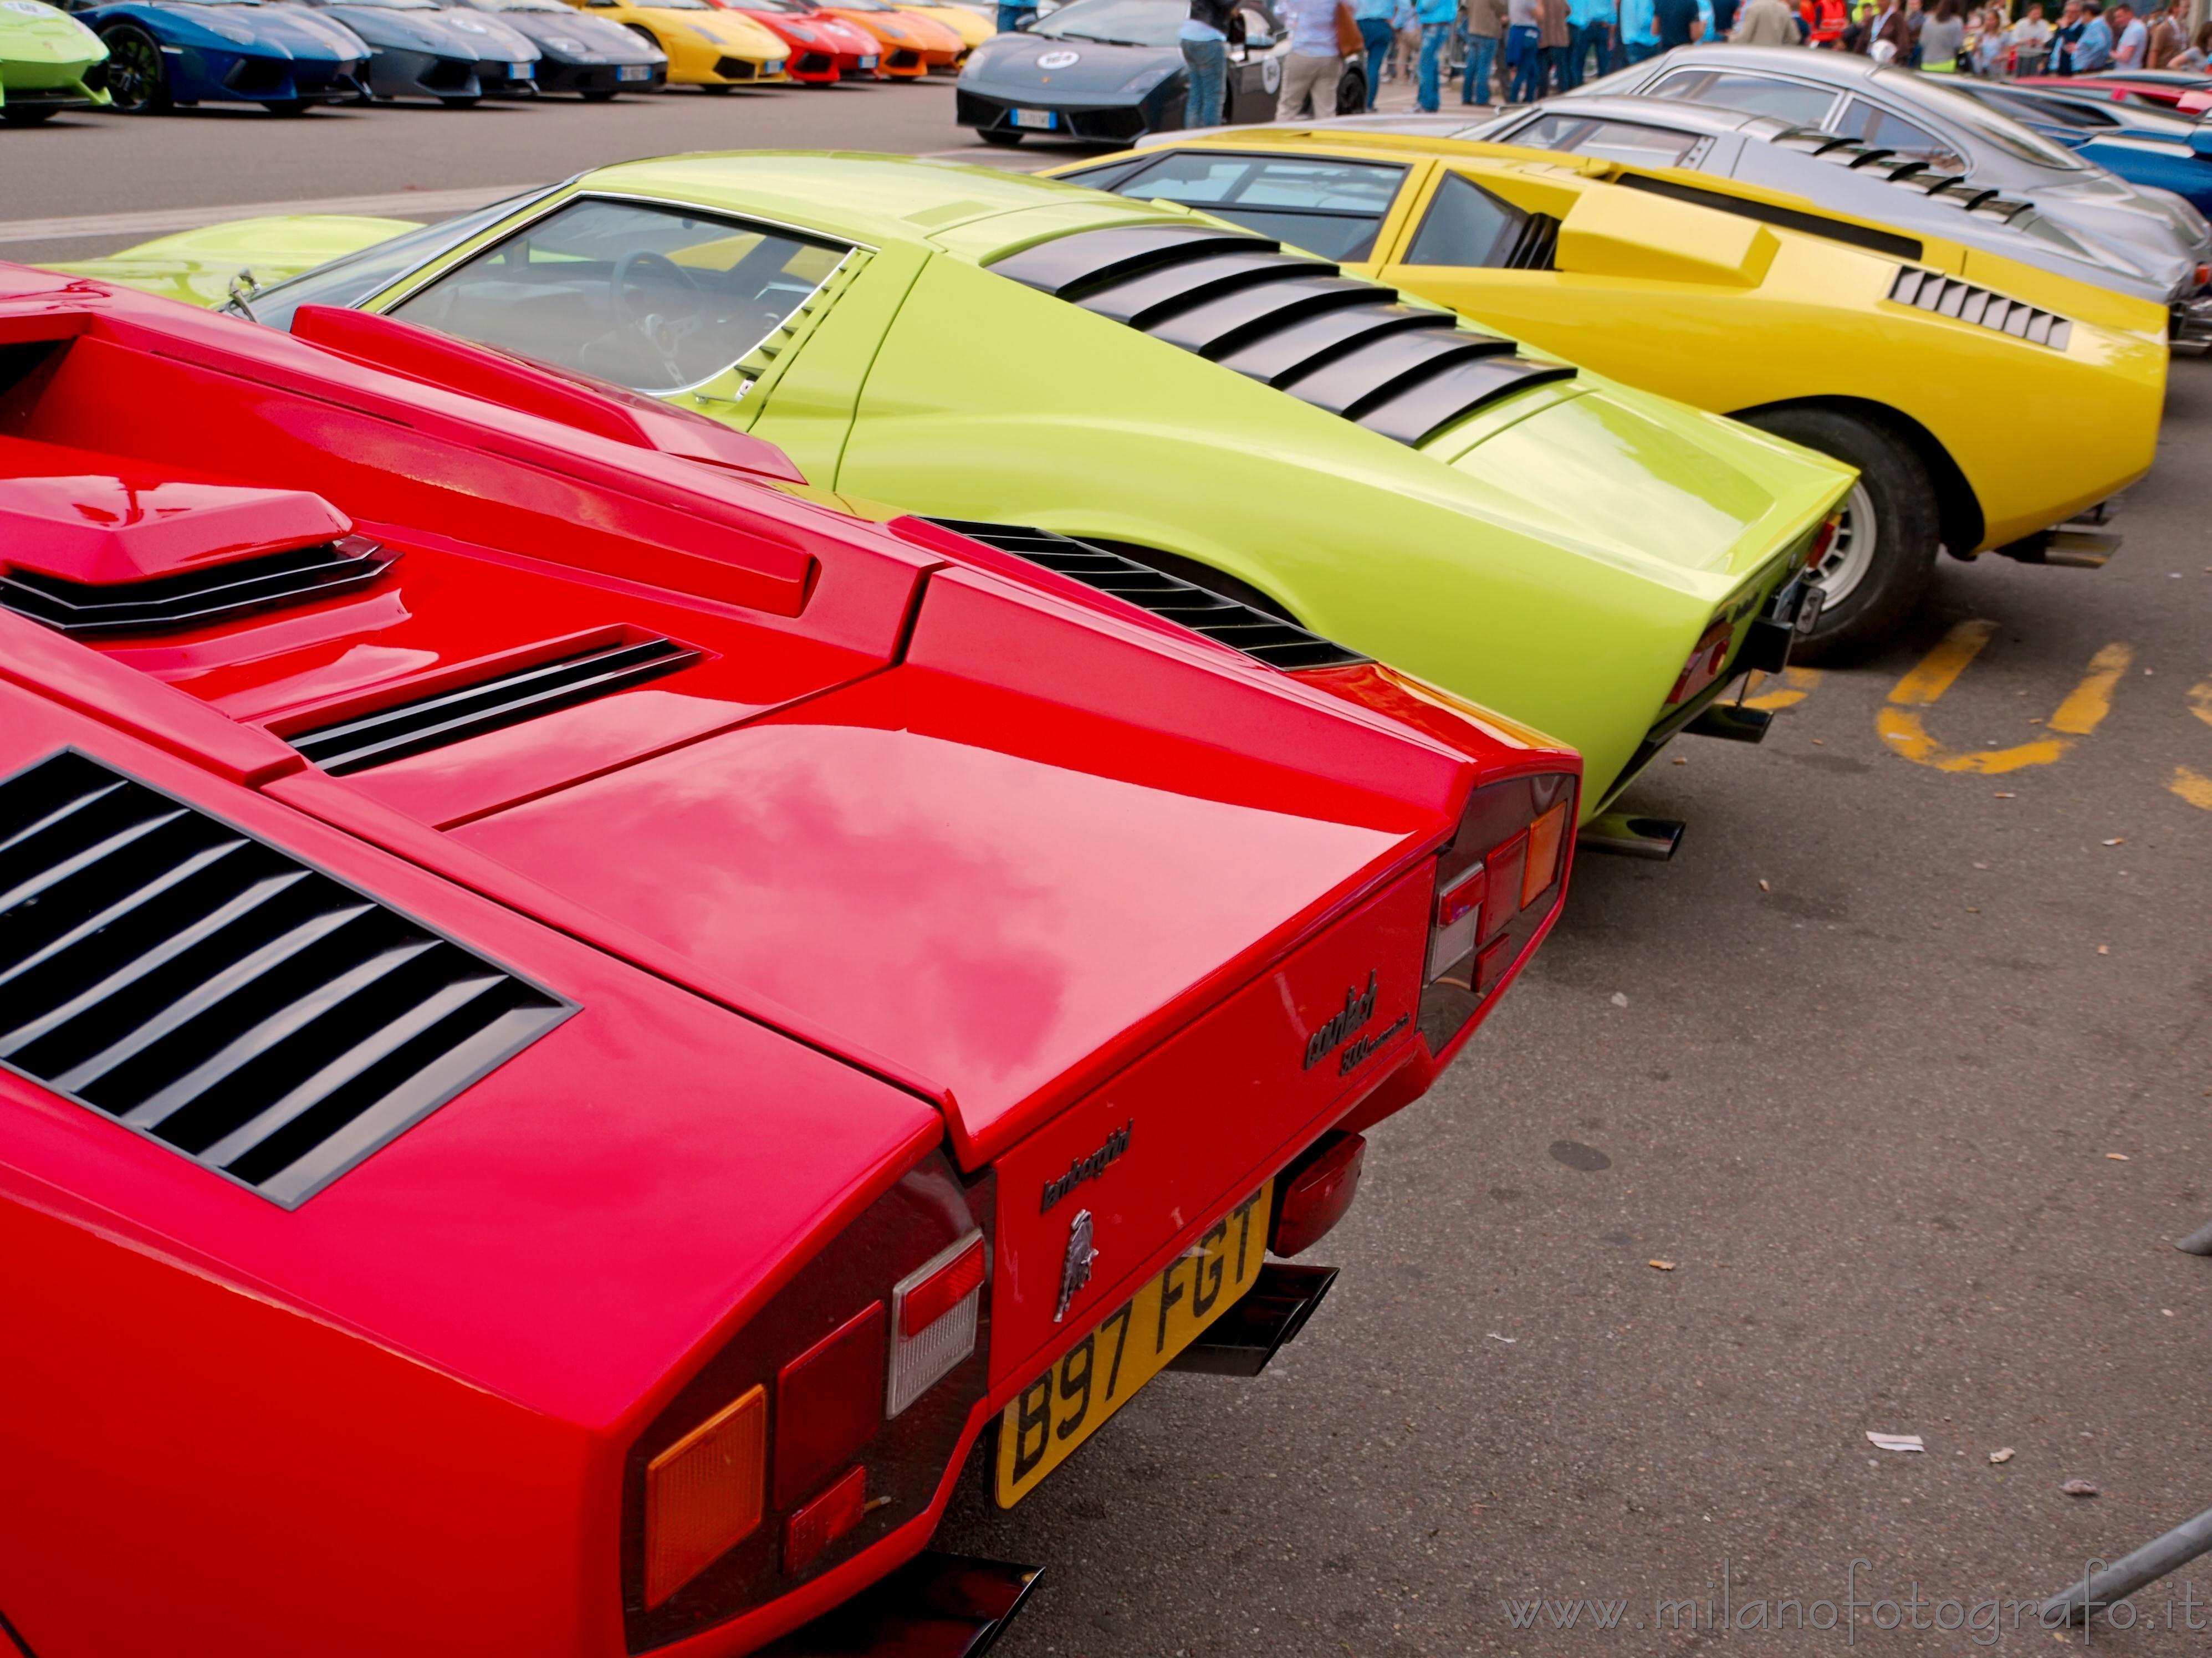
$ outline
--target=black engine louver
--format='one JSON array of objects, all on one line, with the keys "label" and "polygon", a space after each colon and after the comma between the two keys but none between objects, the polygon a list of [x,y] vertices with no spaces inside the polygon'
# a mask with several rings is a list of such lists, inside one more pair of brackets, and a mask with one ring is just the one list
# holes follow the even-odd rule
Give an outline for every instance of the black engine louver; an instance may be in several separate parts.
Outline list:
[{"label": "black engine louver", "polygon": [[1887,297],[1894,301],[2002,332],[2063,352],[2070,340],[2071,322],[2055,314],[1934,271],[1905,267],[1899,270]]},{"label": "black engine louver", "polygon": [[1118,598],[1279,669],[1291,670],[1353,665],[1371,659],[1286,621],[1096,545],[1036,528],[945,519],[925,520],[1029,561]]},{"label": "black engine louver", "polygon": [[237,828],[76,751],[63,750],[0,783],[0,1063],[290,1209],[567,1018],[576,1007]]},{"label": "black engine louver", "polygon": [[1864,172],[1969,212],[1982,212],[2008,222],[2034,210],[2033,201],[2006,196],[1996,189],[1972,185],[1964,174],[1944,173],[1929,164],[1887,148],[1869,145],[1858,138],[1833,134],[1817,128],[1796,127],[1778,134],[1773,142],[1856,171]]},{"label": "black engine louver", "polygon": [[345,721],[294,733],[288,740],[326,772],[342,775],[519,723],[656,678],[700,660],[703,653],[660,637],[641,642],[599,647],[394,705]]},{"label": "black engine louver", "polygon": [[1077,233],[1022,250],[993,263],[991,270],[1218,362],[1408,446],[1415,446],[1491,402],[1534,385],[1573,377],[1574,368],[1522,359],[1512,341],[1462,330],[1451,313],[1403,304],[1394,289],[1341,276],[1334,265],[1285,252],[1268,238],[1196,225],[1123,227]]},{"label": "black engine louver", "polygon": [[22,569],[0,570],[0,605],[71,635],[106,632],[156,632],[184,630],[251,611],[325,598],[374,580],[398,556],[365,537],[348,536],[323,545],[283,551],[130,583],[95,585]]}]

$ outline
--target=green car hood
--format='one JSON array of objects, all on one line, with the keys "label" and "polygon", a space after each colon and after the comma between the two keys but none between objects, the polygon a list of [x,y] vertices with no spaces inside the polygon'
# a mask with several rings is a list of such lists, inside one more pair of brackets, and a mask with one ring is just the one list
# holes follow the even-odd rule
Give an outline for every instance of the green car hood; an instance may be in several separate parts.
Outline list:
[{"label": "green car hood", "polygon": [[0,0],[0,77],[12,66],[83,66],[106,58],[106,47],[91,30],[74,18],[40,0]]},{"label": "green car hood", "polygon": [[208,308],[224,302],[234,278],[248,272],[263,286],[287,278],[419,227],[414,221],[332,215],[293,215],[245,219],[174,234],[99,258],[46,266],[54,271],[103,280]]},{"label": "green car hood", "polygon": [[[1234,578],[1317,631],[1575,746],[1586,756],[1585,817],[1599,810],[1691,712],[1667,702],[1692,651],[1719,617],[1745,632],[1850,486],[1848,469],[1728,421],[1584,374],[1515,390],[1411,446],[990,268],[1012,254],[1068,234],[1139,223],[1193,224],[1189,213],[1032,177],[921,159],[750,152],[628,163],[582,175],[562,190],[666,200],[836,236],[856,247],[835,289],[724,375],[671,398],[782,445],[817,486],[926,514],[1028,524],[1187,561]],[[412,276],[359,302],[380,311],[418,285]],[[441,258],[458,262],[505,230],[502,222]]]}]

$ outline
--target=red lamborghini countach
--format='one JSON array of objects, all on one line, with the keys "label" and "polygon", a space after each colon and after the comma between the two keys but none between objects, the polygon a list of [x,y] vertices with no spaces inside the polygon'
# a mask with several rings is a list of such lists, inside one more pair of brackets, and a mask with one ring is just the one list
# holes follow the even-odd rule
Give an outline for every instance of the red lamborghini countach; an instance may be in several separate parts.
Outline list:
[{"label": "red lamborghini countach", "polygon": [[1351,1202],[1367,1125],[1419,1096],[1536,946],[1559,908],[1573,840],[1577,760],[1278,621],[1088,546],[1013,526],[859,519],[810,500],[779,451],[715,425],[375,317],[306,312],[294,336],[93,285],[0,266],[0,1252],[9,1263],[0,1388],[0,1635],[37,1658],[410,1658],[978,1650],[1035,1574],[926,1552],[964,1465],[1018,1502],[1164,1366],[1250,1372],[1310,1312],[1327,1270],[1291,1266]]}]

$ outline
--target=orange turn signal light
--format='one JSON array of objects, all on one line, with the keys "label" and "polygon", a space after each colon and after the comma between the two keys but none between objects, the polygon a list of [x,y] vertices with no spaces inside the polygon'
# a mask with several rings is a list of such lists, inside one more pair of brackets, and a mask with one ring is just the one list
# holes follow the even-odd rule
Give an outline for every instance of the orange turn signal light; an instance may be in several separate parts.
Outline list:
[{"label": "orange turn signal light", "polygon": [[655,1456],[647,1467],[645,1497],[645,1597],[648,1606],[659,1606],[761,1524],[764,1505],[768,1404],[765,1387],[757,1385]]},{"label": "orange turn signal light", "polygon": [[1526,908],[1552,885],[1557,877],[1566,826],[1568,803],[1562,801],[1535,818],[1528,830],[1528,852],[1522,876],[1520,897],[1521,907]]}]

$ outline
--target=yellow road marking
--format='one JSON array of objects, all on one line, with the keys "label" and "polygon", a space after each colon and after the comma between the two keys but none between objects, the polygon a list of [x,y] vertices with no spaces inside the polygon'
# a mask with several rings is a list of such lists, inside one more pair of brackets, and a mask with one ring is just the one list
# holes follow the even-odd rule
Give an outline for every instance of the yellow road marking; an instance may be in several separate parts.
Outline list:
[{"label": "yellow road marking", "polygon": [[[1821,674],[1818,669],[1788,667],[1784,670],[1780,683],[1785,688],[1746,696],[1744,706],[1753,708],[1771,711],[1793,706],[1802,701],[1820,683]],[[1749,677],[1747,689],[1754,693],[1770,677],[1755,670]]]},{"label": "yellow road marking", "polygon": [[[1998,774],[2056,762],[2072,745],[2067,738],[2089,735],[2109,713],[2113,689],[2133,659],[2131,648],[2119,642],[2106,646],[2094,656],[2087,674],[2064,699],[2047,728],[2065,734],[2006,748],[1954,751],[1929,734],[1917,711],[1938,702],[1997,632],[1996,622],[1972,617],[1960,623],[1893,687],[1877,718],[1877,732],[1892,749],[1911,761],[1944,772]],[[2206,706],[2212,708],[2212,689],[2208,690]]]},{"label": "yellow road marking", "polygon": [[2177,766],[2169,785],[2171,792],[2189,803],[2206,811],[2212,811],[2212,780],[2186,766]]},{"label": "yellow road marking", "polygon": [[2212,681],[2206,681],[2191,687],[2187,694],[2192,712],[2197,717],[2209,725],[2212,725]]}]

